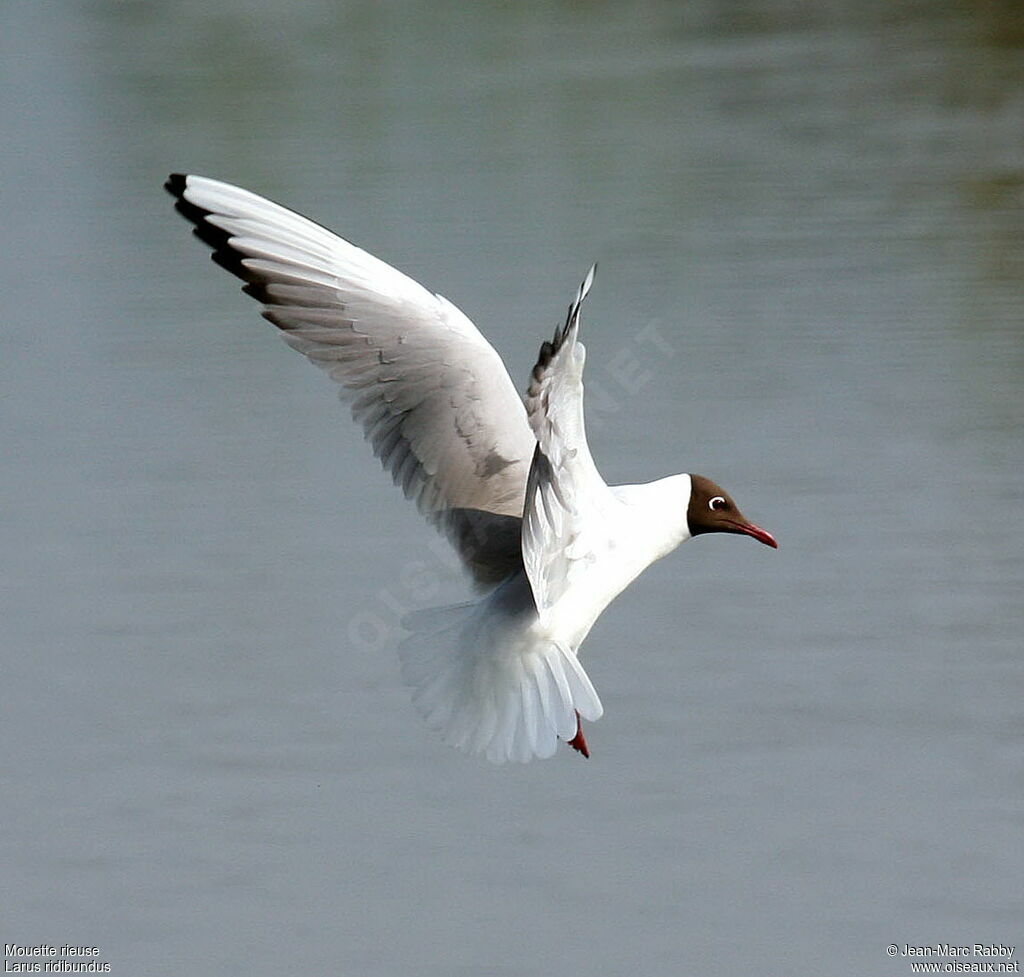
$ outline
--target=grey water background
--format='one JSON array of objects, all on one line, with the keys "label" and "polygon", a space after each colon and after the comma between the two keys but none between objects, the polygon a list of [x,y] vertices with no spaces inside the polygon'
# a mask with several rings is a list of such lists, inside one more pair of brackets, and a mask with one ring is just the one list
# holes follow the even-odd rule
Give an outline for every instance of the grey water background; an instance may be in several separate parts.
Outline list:
[{"label": "grey water background", "polygon": [[[888,943],[1024,943],[1024,744],[1022,428],[1024,421],[1024,25],[1016,2],[695,2],[478,4],[41,2],[6,0],[0,11],[2,389],[0,489],[2,720],[0,727],[0,928],[4,942],[96,944],[116,974],[552,975],[909,974],[909,961],[885,955]],[[592,449],[608,481],[639,481],[686,469],[719,479],[782,544],[777,553],[741,538],[699,538],[653,568],[600,619],[583,652],[607,714],[588,730],[593,755],[496,768],[443,747],[422,729],[401,685],[394,649],[400,612],[465,595],[429,531],[382,475],[326,380],[285,347],[189,233],[159,186],[173,168],[235,181],[314,216],[457,302],[494,343],[520,384],[591,260],[601,264],[585,313]]]}]

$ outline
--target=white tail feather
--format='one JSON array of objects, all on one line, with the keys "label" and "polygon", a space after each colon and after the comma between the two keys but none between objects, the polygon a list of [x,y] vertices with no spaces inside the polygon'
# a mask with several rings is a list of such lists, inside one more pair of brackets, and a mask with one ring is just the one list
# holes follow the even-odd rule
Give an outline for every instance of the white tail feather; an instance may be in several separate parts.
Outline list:
[{"label": "white tail feather", "polygon": [[414,689],[413,702],[429,727],[439,732],[446,743],[466,752],[486,755],[491,762],[527,761],[535,756],[545,758],[554,755],[559,739],[570,741],[577,731],[577,711],[584,720],[597,720],[603,712],[600,700],[574,652],[563,645],[537,637],[530,629],[499,627],[484,609],[485,601],[413,613],[402,622],[415,633],[400,644],[403,680]]}]

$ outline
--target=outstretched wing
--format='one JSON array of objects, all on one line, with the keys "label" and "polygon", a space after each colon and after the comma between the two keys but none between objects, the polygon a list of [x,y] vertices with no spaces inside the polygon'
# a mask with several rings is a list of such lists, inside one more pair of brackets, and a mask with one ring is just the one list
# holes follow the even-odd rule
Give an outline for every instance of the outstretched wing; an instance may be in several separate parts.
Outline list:
[{"label": "outstretched wing", "polygon": [[595,559],[594,547],[602,537],[603,519],[601,513],[611,499],[611,493],[595,467],[585,436],[582,376],[586,349],[578,340],[580,307],[592,284],[596,266],[590,269],[569,309],[565,325],[556,330],[553,340],[542,345],[526,398],[527,415],[537,441],[527,485],[522,528],[523,559],[538,610],[542,613],[560,599],[580,571]]},{"label": "outstretched wing", "polygon": [[282,330],[285,340],[339,383],[380,462],[425,515],[447,532],[479,584],[494,584],[520,563],[518,534],[508,531],[509,519],[521,517],[528,470],[535,444],[522,403],[498,354],[458,308],[383,262],[305,217],[242,189],[200,176],[175,174],[166,183],[180,213],[195,225],[195,234],[213,249],[213,260],[246,282],[244,290],[263,304],[263,316]]}]

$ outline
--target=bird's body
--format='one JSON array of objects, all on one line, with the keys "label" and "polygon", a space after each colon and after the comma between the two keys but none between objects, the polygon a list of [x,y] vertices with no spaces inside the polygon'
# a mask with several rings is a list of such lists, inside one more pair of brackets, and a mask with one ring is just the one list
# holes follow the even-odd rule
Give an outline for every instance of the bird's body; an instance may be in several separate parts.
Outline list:
[{"label": "bird's body", "polygon": [[174,175],[166,185],[198,236],[214,249],[213,259],[240,278],[290,345],[327,371],[352,401],[352,412],[385,468],[430,521],[449,537],[483,597],[472,603],[412,613],[405,622],[412,635],[400,647],[403,671],[421,715],[452,745],[498,762],[552,756],[561,738],[589,756],[578,720],[599,718],[603,707],[578,659],[578,649],[601,613],[646,567],[698,532],[742,532],[774,547],[772,536],[745,520],[724,490],[698,475],[680,474],[642,485],[608,487],[597,471],[587,444],[583,415],[584,346],[578,339],[580,306],[594,280],[592,268],[551,343],[544,343],[522,400],[496,352],[456,306],[319,225],[245,190],[201,177]]}]

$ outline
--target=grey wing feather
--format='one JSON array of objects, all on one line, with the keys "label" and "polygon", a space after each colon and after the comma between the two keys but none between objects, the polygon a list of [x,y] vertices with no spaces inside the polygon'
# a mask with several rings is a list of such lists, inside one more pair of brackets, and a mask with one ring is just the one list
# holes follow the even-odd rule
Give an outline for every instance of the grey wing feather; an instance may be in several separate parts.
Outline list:
[{"label": "grey wing feather", "polygon": [[611,496],[593,461],[587,442],[584,422],[582,377],[586,350],[578,340],[580,307],[592,284],[596,266],[589,271],[569,309],[565,324],[557,330],[551,343],[543,343],[525,400],[529,421],[537,441],[527,485],[522,530],[523,559],[537,606],[542,611],[554,604],[571,585],[576,571],[592,559],[592,544],[601,528],[601,518],[594,512]]}]

